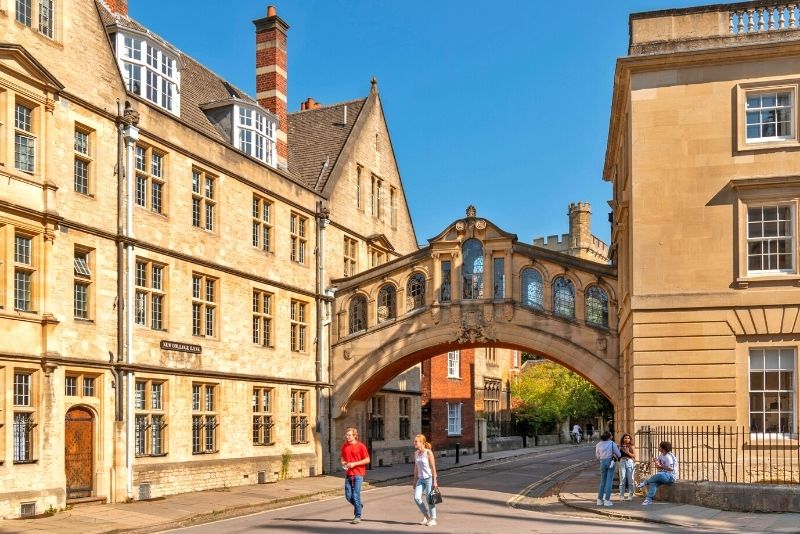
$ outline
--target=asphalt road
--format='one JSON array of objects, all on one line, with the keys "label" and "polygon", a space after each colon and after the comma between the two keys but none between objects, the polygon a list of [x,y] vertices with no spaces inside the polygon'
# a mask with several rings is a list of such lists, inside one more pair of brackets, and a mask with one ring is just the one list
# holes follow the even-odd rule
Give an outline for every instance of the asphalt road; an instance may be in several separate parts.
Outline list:
[{"label": "asphalt road", "polygon": [[[558,480],[569,475],[570,467],[593,458],[593,448],[580,448],[546,452],[537,456],[498,461],[446,471],[439,480],[444,500],[438,507],[438,526],[429,527],[418,524],[422,517],[412,498],[411,477],[408,481],[371,489],[361,493],[365,506],[361,524],[351,526],[352,508],[342,497],[292,506],[260,513],[172,531],[196,534],[221,534],[256,533],[285,534],[308,533],[380,533],[439,532],[473,534],[518,533],[591,533],[690,532],[687,530],[658,524],[611,520],[603,516],[568,509],[548,495],[557,491]],[[537,499],[523,498],[523,494],[532,495]]]}]

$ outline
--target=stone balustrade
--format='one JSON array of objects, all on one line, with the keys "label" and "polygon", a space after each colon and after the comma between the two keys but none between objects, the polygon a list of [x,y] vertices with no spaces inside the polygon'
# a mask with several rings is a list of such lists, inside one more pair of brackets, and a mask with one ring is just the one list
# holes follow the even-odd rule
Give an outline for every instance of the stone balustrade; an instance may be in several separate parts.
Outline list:
[{"label": "stone balustrade", "polygon": [[793,31],[800,29],[800,0],[793,2],[770,2],[758,1],[728,4],[722,4],[636,13],[630,15],[630,55],[637,55],[739,46],[749,44],[800,40],[800,32]]},{"label": "stone balustrade", "polygon": [[740,7],[729,11],[729,33],[736,35],[741,35],[759,32],[789,30],[798,29],[798,21],[800,17],[800,4],[792,3],[781,3],[770,6],[754,5],[747,7]]}]

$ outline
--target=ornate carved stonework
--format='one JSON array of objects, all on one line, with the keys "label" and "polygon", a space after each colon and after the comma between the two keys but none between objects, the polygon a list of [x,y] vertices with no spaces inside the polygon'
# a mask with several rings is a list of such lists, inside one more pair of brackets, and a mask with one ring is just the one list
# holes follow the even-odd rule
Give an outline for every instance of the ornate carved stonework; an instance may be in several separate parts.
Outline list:
[{"label": "ornate carved stonework", "polygon": [[487,224],[485,220],[481,219],[475,222],[475,228],[479,229],[477,230],[482,230],[486,228]]},{"label": "ornate carved stonework", "polygon": [[474,205],[469,205],[466,210],[466,216],[472,218],[476,217],[477,211]]},{"label": "ornate carved stonework", "polygon": [[440,321],[441,315],[441,311],[439,307],[437,306],[432,306],[431,309],[431,316],[434,323],[434,324],[438,325]]},{"label": "ornate carved stonework", "polygon": [[49,113],[53,113],[55,108],[55,102],[53,99],[47,98],[45,101],[45,111]]},{"label": "ornate carved stonework", "polygon": [[353,356],[352,357],[352,352],[349,350],[344,350],[343,356],[345,360],[351,360]]},{"label": "ornate carved stonework", "polygon": [[122,124],[136,126],[139,122],[139,113],[130,108],[126,108],[124,111],[122,116],[118,118]]},{"label": "ornate carved stonework", "polygon": [[481,342],[498,341],[493,324],[488,324],[480,310],[474,309],[463,313],[461,321],[456,329],[454,341],[460,344]]},{"label": "ornate carved stonework", "polygon": [[464,230],[465,229],[465,225],[463,221],[458,221],[455,226],[456,230],[460,232]]},{"label": "ornate carved stonework", "polygon": [[508,322],[512,321],[514,317],[514,307],[512,303],[508,302],[503,304],[503,318]]},{"label": "ornate carved stonework", "polygon": [[596,343],[599,349],[605,352],[607,349],[608,342],[606,338],[601,336],[600,336],[596,339]]}]

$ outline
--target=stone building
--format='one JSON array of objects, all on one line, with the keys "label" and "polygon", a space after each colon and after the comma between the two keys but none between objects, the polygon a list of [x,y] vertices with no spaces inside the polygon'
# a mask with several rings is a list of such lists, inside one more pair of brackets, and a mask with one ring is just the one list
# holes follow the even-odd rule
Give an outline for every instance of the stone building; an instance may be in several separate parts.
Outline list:
[{"label": "stone building", "polygon": [[604,178],[613,185],[613,227],[611,256],[620,269],[618,290],[622,401],[617,408],[617,428],[661,424],[734,425],[779,437],[797,433],[797,361],[800,301],[798,262],[798,202],[800,198],[797,80],[800,75],[800,38],[797,5],[774,2],[749,2],[631,14],[629,53],[617,61]]},{"label": "stone building", "polygon": [[255,23],[257,93],[253,99],[129,17],[126,0],[21,1],[0,3],[0,207],[0,385],[0,517],[35,514],[83,499],[123,501],[220,486],[248,484],[321,473],[323,454],[337,446],[328,442],[328,344],[330,280],[418,249],[376,83],[365,98],[323,107],[308,99],[298,113],[287,112],[286,24],[273,9]]},{"label": "stone building", "polygon": [[570,204],[568,208],[569,229],[567,234],[547,236],[533,239],[533,245],[539,247],[602,263],[608,263],[608,245],[599,238],[591,233],[591,204],[579,202]]}]

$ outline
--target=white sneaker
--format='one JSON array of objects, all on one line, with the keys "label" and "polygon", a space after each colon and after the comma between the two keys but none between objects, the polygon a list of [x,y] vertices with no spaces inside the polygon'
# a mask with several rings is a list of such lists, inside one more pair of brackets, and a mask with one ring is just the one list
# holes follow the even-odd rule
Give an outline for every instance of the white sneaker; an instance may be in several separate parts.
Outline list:
[{"label": "white sneaker", "polygon": [[604,506],[608,507],[612,507],[613,506],[613,502],[609,500],[605,500],[607,501],[604,501]]},{"label": "white sneaker", "polygon": [[597,501],[597,506],[602,506],[603,504],[603,500],[598,498]]},{"label": "white sneaker", "polygon": [[427,521],[427,526],[431,527],[432,526],[436,526],[437,524],[437,523],[436,519],[431,519]]},{"label": "white sneaker", "polygon": [[636,486],[637,489],[641,489],[645,487],[646,483],[647,482],[641,482],[636,485]]},{"label": "white sneaker", "polygon": [[423,518],[419,524],[422,525],[427,525],[429,518],[428,520],[428,516],[423,516]]}]

